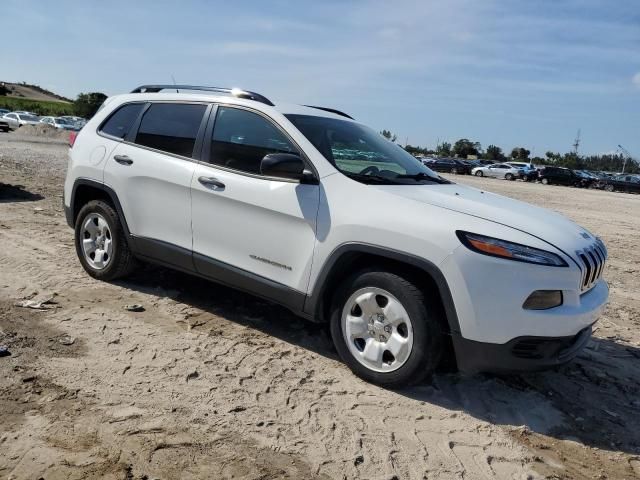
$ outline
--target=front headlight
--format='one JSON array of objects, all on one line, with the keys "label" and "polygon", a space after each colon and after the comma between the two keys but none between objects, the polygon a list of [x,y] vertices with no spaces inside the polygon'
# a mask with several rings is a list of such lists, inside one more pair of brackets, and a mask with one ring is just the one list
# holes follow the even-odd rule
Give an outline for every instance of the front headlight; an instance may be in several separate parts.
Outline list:
[{"label": "front headlight", "polygon": [[558,255],[554,253],[520,244],[506,241],[473,233],[461,231],[456,231],[456,234],[462,243],[471,250],[485,255],[517,261],[549,266],[565,267],[569,265]]}]

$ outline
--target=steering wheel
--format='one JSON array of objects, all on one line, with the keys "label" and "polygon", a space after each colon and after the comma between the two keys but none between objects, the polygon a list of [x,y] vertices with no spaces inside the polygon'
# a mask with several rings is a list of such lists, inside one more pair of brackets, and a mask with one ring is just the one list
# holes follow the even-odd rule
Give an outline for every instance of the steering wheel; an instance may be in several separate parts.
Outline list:
[{"label": "steering wheel", "polygon": [[362,175],[373,174],[377,174],[379,171],[378,167],[377,167],[374,165],[370,165],[362,170],[361,172],[358,172]]}]

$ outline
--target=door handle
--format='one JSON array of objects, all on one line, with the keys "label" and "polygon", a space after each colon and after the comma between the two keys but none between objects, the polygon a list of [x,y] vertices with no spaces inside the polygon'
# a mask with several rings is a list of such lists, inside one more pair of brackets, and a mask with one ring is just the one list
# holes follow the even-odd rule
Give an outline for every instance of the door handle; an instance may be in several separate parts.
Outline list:
[{"label": "door handle", "polygon": [[198,179],[199,182],[206,187],[214,187],[219,189],[223,189],[225,188],[225,184],[214,177],[210,177],[200,176]]},{"label": "door handle", "polygon": [[116,155],[113,157],[115,161],[123,165],[131,165],[134,161],[127,156],[125,155]]}]

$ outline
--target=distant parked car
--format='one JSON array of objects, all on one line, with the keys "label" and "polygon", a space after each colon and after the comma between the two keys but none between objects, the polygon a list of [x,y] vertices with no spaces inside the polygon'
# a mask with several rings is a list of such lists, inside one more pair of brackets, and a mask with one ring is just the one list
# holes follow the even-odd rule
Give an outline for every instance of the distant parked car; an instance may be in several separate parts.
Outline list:
[{"label": "distant parked car", "polygon": [[75,124],[61,117],[52,117],[42,117],[39,122],[46,124],[58,129],[69,130],[74,131],[78,131],[79,129]]},{"label": "distant parked car", "polygon": [[574,170],[574,173],[577,177],[578,182],[577,182],[576,186],[583,188],[596,188],[599,183],[599,178],[592,174],[588,172],[579,170]]},{"label": "distant parked car", "polygon": [[576,174],[573,170],[562,167],[547,166],[539,172],[539,178],[540,182],[546,185],[551,184],[570,186],[581,186],[582,178]]},{"label": "distant parked car", "polygon": [[472,170],[472,174],[480,177],[484,176],[496,178],[502,178],[508,180],[514,180],[521,177],[522,169],[514,167],[505,163],[495,164],[487,166],[477,167]]},{"label": "distant parked car", "polygon": [[87,122],[87,120],[81,117],[73,116],[60,116],[62,117],[57,117],[63,119],[73,124],[79,131]]},{"label": "distant parked car", "polygon": [[620,174],[603,181],[603,186],[604,190],[609,192],[618,191],[633,193],[640,193],[640,176],[636,175],[632,175]]},{"label": "distant parked car", "polygon": [[6,114],[11,112],[12,111],[5,109],[1,109],[0,107],[0,117],[4,116]]},{"label": "distant parked car", "polygon": [[0,116],[0,131],[8,132],[11,128],[10,129],[9,121],[2,116]]},{"label": "distant parked car", "polygon": [[507,162],[507,164],[512,166],[521,170],[519,178],[525,181],[536,181],[538,178],[538,171],[536,167],[529,163],[521,162]]},{"label": "distant parked car", "polygon": [[426,163],[429,168],[437,172],[441,172],[457,174],[470,174],[471,170],[471,166],[458,159],[446,158],[439,158]]},{"label": "distant parked car", "polygon": [[10,128],[14,130],[24,125],[35,125],[39,124],[39,118],[36,116],[14,112],[4,115],[2,119],[6,120]]},{"label": "distant parked car", "polygon": [[35,116],[38,117],[38,114],[33,112],[25,111],[15,111],[11,113],[13,113],[27,115]]}]

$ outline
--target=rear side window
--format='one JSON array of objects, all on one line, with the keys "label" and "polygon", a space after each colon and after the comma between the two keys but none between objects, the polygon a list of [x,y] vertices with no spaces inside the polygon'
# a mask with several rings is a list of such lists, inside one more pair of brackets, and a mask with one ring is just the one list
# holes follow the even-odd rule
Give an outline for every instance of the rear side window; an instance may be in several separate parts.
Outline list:
[{"label": "rear side window", "polygon": [[158,103],[151,105],[144,115],[136,136],[135,143],[181,156],[191,157],[193,152],[197,135],[207,105],[189,104],[164,104]]},{"label": "rear side window", "polygon": [[100,131],[106,134],[122,139],[126,136],[138,116],[144,105],[141,102],[136,104],[128,104],[121,107],[115,111],[103,125]]},{"label": "rear side window", "polygon": [[211,146],[210,163],[219,165],[249,173],[260,174],[260,162],[264,156],[270,153],[299,153],[283,133],[270,122],[261,116],[246,110],[226,107],[219,107],[217,113]]}]

